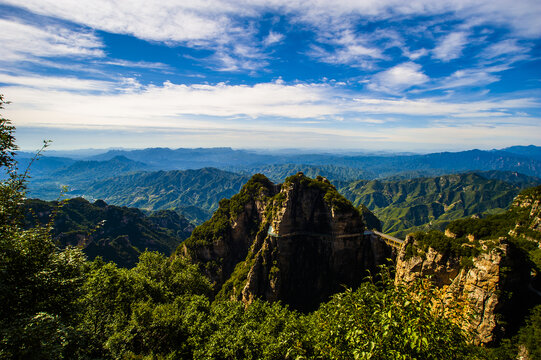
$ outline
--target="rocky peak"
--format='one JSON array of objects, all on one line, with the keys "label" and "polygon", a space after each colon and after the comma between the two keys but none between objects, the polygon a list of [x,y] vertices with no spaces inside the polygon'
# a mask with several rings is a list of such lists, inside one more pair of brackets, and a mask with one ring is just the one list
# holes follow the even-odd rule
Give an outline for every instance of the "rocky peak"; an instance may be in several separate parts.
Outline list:
[{"label": "rocky peak", "polygon": [[377,238],[365,238],[363,234],[365,228],[360,213],[324,178],[311,179],[300,173],[290,177],[281,185],[274,185],[262,175],[256,175],[230,200],[222,200],[220,207],[211,220],[194,230],[192,237],[186,241],[181,251],[202,265],[216,285],[219,297],[240,299],[248,303],[257,298],[272,300],[281,300],[298,309],[311,310],[333,293],[343,289],[343,285],[355,286],[364,278],[367,269],[374,271],[391,256],[391,249],[382,241]]}]

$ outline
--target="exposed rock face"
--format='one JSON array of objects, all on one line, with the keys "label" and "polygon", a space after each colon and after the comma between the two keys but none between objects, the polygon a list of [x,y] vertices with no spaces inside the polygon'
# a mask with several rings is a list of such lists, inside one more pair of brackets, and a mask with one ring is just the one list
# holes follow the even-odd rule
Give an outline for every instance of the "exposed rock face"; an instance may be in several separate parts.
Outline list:
[{"label": "exposed rock face", "polygon": [[[524,233],[524,229],[528,229],[537,232],[541,232],[541,187],[536,187],[522,193],[517,196],[513,201],[512,208],[520,208],[525,210],[529,210],[528,220],[523,223],[518,222],[511,235],[516,235]],[[538,242],[541,247],[541,242],[537,239],[530,239]]]},{"label": "exposed rock face", "polygon": [[[310,179],[301,173],[289,178],[280,186],[276,186],[260,175],[256,176],[228,203],[229,211],[221,217],[215,215],[206,226],[221,219],[226,220],[223,235],[215,237],[210,241],[202,241],[196,228],[193,235],[185,244],[183,252],[206,266],[211,277],[221,289],[218,296],[236,298],[248,302],[261,298],[273,301],[280,300],[299,310],[312,310],[334,293],[343,289],[343,285],[356,287],[367,274],[366,270],[377,271],[377,265],[384,263],[391,254],[391,248],[378,238],[365,238],[363,234],[365,228],[360,214],[350,203],[337,193],[335,188],[324,178]],[[227,208],[224,202],[218,211]]]},{"label": "exposed rock face", "polygon": [[510,273],[509,269],[520,269],[520,265],[516,264],[519,259],[513,246],[503,238],[496,241],[489,240],[480,244],[486,250],[474,257],[468,265],[461,264],[461,258],[454,256],[449,256],[438,252],[431,247],[425,252],[412,256],[407,256],[407,246],[418,246],[413,236],[408,236],[397,257],[396,275],[395,282],[409,282],[429,275],[434,283],[443,290],[445,306],[461,303],[474,315],[468,323],[463,323],[463,327],[467,330],[473,331],[476,337],[475,342],[485,344],[494,341],[497,335],[504,330],[497,319],[507,311],[506,307],[512,306],[509,295],[516,290],[517,285],[527,283],[527,274],[519,270]]}]

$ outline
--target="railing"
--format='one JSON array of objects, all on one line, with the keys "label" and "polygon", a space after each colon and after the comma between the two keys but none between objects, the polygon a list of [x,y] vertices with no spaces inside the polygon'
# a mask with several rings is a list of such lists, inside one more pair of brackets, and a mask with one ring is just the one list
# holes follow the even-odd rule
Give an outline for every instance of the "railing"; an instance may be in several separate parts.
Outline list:
[{"label": "railing", "polygon": [[380,231],[373,230],[372,232],[384,240],[387,244],[396,248],[400,248],[404,242],[404,240],[399,239],[390,235],[379,232]]}]

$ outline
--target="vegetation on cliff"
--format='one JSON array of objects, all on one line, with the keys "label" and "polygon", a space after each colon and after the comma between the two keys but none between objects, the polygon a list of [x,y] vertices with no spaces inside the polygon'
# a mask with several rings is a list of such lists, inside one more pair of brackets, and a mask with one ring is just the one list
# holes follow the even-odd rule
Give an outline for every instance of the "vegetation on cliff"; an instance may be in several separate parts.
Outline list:
[{"label": "vegetation on cliff", "polygon": [[[434,230],[427,233],[417,232],[410,235],[399,261],[401,277],[410,277],[403,268],[417,266],[422,276],[423,272],[432,274],[434,281],[440,286],[452,288],[455,296],[460,286],[469,283],[462,290],[467,298],[474,313],[480,312],[479,318],[485,329],[495,328],[487,339],[499,346],[489,351],[492,358],[515,358],[519,353],[528,354],[535,359],[538,353],[537,346],[541,325],[538,314],[541,301],[539,296],[541,265],[541,215],[539,206],[541,201],[541,186],[523,190],[515,199],[510,209],[502,214],[490,215],[484,218],[469,218],[453,221],[447,227],[445,234]],[[430,259],[426,258],[431,250]],[[526,313],[531,309],[530,316]]]},{"label": "vegetation on cliff", "polygon": [[541,250],[540,246],[541,242],[541,209],[540,205],[541,199],[541,186],[523,190],[515,199],[511,207],[508,211],[502,214],[490,215],[483,218],[472,218],[457,220],[450,223],[447,227],[447,231],[456,239],[464,239],[468,237],[476,239],[494,239],[500,237],[506,237],[529,254],[530,260],[537,266],[537,271],[541,271]]}]

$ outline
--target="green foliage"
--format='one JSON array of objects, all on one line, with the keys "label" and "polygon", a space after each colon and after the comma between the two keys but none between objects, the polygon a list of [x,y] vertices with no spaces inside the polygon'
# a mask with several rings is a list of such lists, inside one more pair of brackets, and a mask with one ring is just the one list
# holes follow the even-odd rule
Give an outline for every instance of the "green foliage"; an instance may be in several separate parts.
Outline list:
[{"label": "green foliage", "polygon": [[482,239],[495,238],[508,235],[509,230],[516,224],[514,216],[510,216],[510,212],[503,214],[493,215],[482,219],[472,218],[456,220],[447,225],[447,230],[456,235],[457,238],[462,238],[471,235],[478,239]]},{"label": "green foliage", "polygon": [[473,346],[468,345],[467,336],[461,329],[434,306],[437,296],[427,282],[418,282],[407,287],[400,285],[396,286],[384,270],[382,283],[365,282],[355,291],[350,290],[334,296],[331,301],[321,306],[319,310],[313,314],[314,346],[319,357],[329,359],[478,359]]},{"label": "green foliage", "polygon": [[[23,358],[58,359],[64,357],[64,352],[73,334],[77,299],[80,294],[85,265],[84,256],[79,250],[72,248],[61,250],[54,243],[46,226],[27,230],[22,229],[22,219],[19,206],[24,196],[25,175],[18,175],[13,158],[13,152],[16,148],[13,135],[13,129],[8,120],[2,119],[0,148],[1,168],[10,174],[9,178],[0,184],[0,339],[0,358]],[[4,103],[3,97],[0,97],[0,109]]]},{"label": "green foliage", "polygon": [[[177,308],[179,301],[187,296],[208,296],[211,292],[211,286],[206,277],[199,273],[197,267],[180,258],[167,258],[157,252],[145,252],[140,257],[139,263],[131,270],[118,268],[112,263],[105,264],[98,260],[93,266],[83,287],[85,293],[80,299],[81,310],[78,330],[82,333],[86,343],[84,347],[87,356],[94,357],[123,354],[127,351],[144,351],[140,344],[140,337],[151,336],[146,342],[156,341],[155,347],[164,346],[150,335],[145,324],[157,322],[163,325],[153,325],[169,333],[172,319],[160,319],[170,313],[181,312],[183,308]],[[147,344],[145,351],[149,351],[151,345]],[[170,325],[164,325],[163,321]]]},{"label": "green foliage", "polygon": [[[414,238],[419,249],[426,253],[430,247],[432,248],[441,254],[446,257],[469,258],[477,256],[481,251],[479,242],[475,242],[471,243],[467,238],[460,238],[456,239],[446,236],[441,232],[436,230],[432,230],[428,232],[417,232],[412,235]],[[469,262],[465,260],[464,265],[469,264]]]},{"label": "green foliage", "polygon": [[278,303],[271,304],[267,302],[256,301],[245,308],[242,303],[229,301],[214,304],[212,308],[208,319],[210,326],[205,345],[195,351],[194,357],[200,359],[283,359],[293,355],[295,345],[298,345],[298,339],[302,337],[302,327],[298,323],[298,314],[290,311]]},{"label": "green foliage", "polygon": [[533,187],[525,189],[519,193],[522,198],[541,199],[541,186],[536,186],[538,187]]},{"label": "green foliage", "polygon": [[533,308],[529,316],[526,321],[526,326],[520,329],[518,336],[518,343],[525,346],[529,354],[531,359],[541,359],[541,348],[540,344],[541,334],[541,305],[537,305],[537,306]]},{"label": "green foliage", "polygon": [[531,261],[536,265],[538,269],[541,269],[541,252],[537,245],[541,238],[541,232],[535,229],[536,218],[540,216],[539,211],[532,208],[532,204],[537,201],[541,200],[541,186],[523,190],[516,198],[511,208],[503,214],[490,215],[480,219],[476,218],[472,218],[457,220],[452,222],[447,226],[447,230],[454,234],[458,241],[465,241],[464,238],[469,235],[473,235],[477,239],[496,239],[500,237],[505,237],[515,244],[519,248],[528,253]]},{"label": "green foliage", "polygon": [[[3,118],[0,114],[0,168],[11,169],[15,164],[14,156],[15,152],[18,148],[15,142],[14,132],[15,128],[12,124],[10,120]],[[2,94],[0,94],[0,109],[4,109],[4,104],[7,104]]]},{"label": "green foliage", "polygon": [[260,174],[255,174],[242,188],[239,193],[234,195],[231,199],[230,207],[231,215],[234,218],[238,217],[244,210],[246,204],[255,199],[261,198],[269,195],[269,189],[274,185],[264,175]]},{"label": "green foliage", "polygon": [[356,211],[351,202],[341,195],[329,181],[320,176],[316,177],[316,179],[311,179],[307,177],[302,173],[297,174],[286,178],[284,184],[292,183],[303,187],[320,189],[319,190],[324,194],[323,197],[326,204],[331,207],[339,211]]},{"label": "green foliage", "polygon": [[219,204],[219,207],[213,215],[212,218],[201,225],[195,228],[190,237],[184,243],[187,247],[207,245],[215,241],[228,238],[230,229],[230,199],[222,199]]}]

